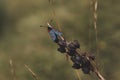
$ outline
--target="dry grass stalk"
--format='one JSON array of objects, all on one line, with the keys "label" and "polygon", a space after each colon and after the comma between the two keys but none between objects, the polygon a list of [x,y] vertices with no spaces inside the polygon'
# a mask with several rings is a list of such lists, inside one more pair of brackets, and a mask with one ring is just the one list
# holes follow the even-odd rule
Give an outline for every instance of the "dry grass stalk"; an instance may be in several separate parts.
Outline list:
[{"label": "dry grass stalk", "polygon": [[93,72],[96,74],[99,79],[100,80],[105,80],[105,79],[100,73],[98,67],[97,69],[97,65],[95,61],[91,61],[90,59],[90,62],[94,68]]},{"label": "dry grass stalk", "polygon": [[[98,38],[97,34],[98,36],[97,25],[97,18],[98,14],[97,16],[98,6],[98,1],[96,0],[91,0],[91,4],[90,4],[93,10],[93,21],[95,33],[96,43],[96,49],[97,57],[99,55],[98,42]],[[105,80],[105,79],[100,73],[96,67],[94,70],[94,71],[97,76],[100,80]],[[96,66],[97,66],[97,65],[96,64]]]},{"label": "dry grass stalk", "polygon": [[11,59],[10,58],[9,62],[11,69],[11,73],[13,80],[16,80],[15,67],[13,63],[13,60]]},{"label": "dry grass stalk", "polygon": [[75,70],[77,76],[77,80],[81,80],[79,73],[79,71],[77,70]]},{"label": "dry grass stalk", "polygon": [[98,13],[97,15],[98,7],[98,1],[96,0],[92,0],[93,10],[93,18],[94,20],[93,21],[95,33],[96,45],[96,50],[97,56],[99,52],[98,47],[98,38],[97,34],[98,36],[97,25],[97,19]]},{"label": "dry grass stalk", "polygon": [[95,72],[99,79],[101,80],[105,80],[105,79],[100,73],[97,69]]},{"label": "dry grass stalk", "polygon": [[38,78],[36,74],[26,65],[24,65],[26,69],[30,72],[34,80],[38,80]]}]

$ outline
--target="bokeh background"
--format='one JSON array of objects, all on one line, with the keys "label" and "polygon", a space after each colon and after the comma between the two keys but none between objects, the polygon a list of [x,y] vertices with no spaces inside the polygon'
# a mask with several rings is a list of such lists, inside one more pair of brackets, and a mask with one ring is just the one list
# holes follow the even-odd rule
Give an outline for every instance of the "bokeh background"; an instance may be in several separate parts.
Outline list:
[{"label": "bokeh background", "polygon": [[[13,80],[11,73],[11,68],[9,62],[10,59],[12,59],[14,64],[15,74],[16,80],[33,80],[33,79],[30,73],[25,69],[24,64],[28,65],[38,76],[40,80],[75,80],[76,76],[74,71],[71,67],[71,64],[68,63],[64,54],[57,52],[57,45],[54,43],[52,41],[49,37],[46,28],[42,28],[38,27],[41,25],[45,25],[47,20],[52,18],[50,4],[49,6],[48,0],[0,0],[0,80]],[[104,77],[108,80],[120,80],[120,48],[120,0],[98,0],[99,5],[98,6],[98,20],[97,25],[98,33],[98,37],[99,55],[97,55],[97,59],[99,66],[100,71]],[[61,28],[66,38],[70,41],[75,39],[79,40],[79,41],[81,45],[81,49],[84,51],[90,51],[94,53],[96,55],[95,37],[95,33],[93,25],[93,17],[92,15],[93,13],[90,8],[90,0],[54,0],[54,4],[53,4],[56,14],[61,26]],[[82,80],[98,80],[94,74],[90,75],[84,75],[80,70],[80,76]],[[54,27],[57,28],[59,27]]]}]

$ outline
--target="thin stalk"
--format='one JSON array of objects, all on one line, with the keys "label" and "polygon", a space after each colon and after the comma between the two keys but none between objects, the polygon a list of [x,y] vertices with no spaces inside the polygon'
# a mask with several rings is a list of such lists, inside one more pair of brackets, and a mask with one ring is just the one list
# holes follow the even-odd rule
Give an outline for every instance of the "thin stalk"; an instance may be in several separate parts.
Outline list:
[{"label": "thin stalk", "polygon": [[10,59],[9,62],[11,69],[12,80],[16,80],[16,78],[15,67],[12,59]]},{"label": "thin stalk", "polygon": [[33,69],[31,69],[26,65],[24,65],[26,69],[30,72],[34,80],[38,80],[38,78],[36,74],[31,70]]}]

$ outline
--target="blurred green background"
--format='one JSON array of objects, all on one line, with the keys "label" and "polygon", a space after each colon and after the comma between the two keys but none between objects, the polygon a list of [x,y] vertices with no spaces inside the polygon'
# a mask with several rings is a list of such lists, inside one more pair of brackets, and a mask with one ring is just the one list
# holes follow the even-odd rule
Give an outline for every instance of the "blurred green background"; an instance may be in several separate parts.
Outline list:
[{"label": "blurred green background", "polygon": [[[48,0],[0,0],[0,80],[12,80],[11,69],[9,62],[10,59],[12,59],[14,63],[15,66],[16,80],[33,80],[33,79],[30,73],[25,69],[24,64],[26,64],[38,75],[39,79],[40,80],[75,80],[76,75],[75,75],[74,71],[71,67],[71,63],[70,65],[66,60],[65,55],[59,53],[56,49],[57,49],[57,45],[53,43],[51,39],[49,37],[46,28],[42,28],[38,27],[41,25],[45,25],[47,20],[53,17],[51,15],[51,9]],[[120,0],[98,0],[99,5],[98,6],[98,20],[97,25],[98,33],[98,37],[99,55],[97,56],[97,60],[98,62],[100,71],[104,77],[108,80],[120,80],[120,75],[119,77],[120,71],[120,48]],[[92,12],[90,9],[90,0],[53,0],[55,1],[53,5],[56,12],[57,17],[59,20],[63,32],[65,36],[69,41],[75,39],[79,40],[79,41],[81,45],[81,49],[84,51],[90,51],[94,53],[96,56],[95,39],[95,33],[93,25],[93,19]],[[81,72],[80,71],[80,76],[82,80],[98,80],[94,74],[90,75],[85,75]]]}]

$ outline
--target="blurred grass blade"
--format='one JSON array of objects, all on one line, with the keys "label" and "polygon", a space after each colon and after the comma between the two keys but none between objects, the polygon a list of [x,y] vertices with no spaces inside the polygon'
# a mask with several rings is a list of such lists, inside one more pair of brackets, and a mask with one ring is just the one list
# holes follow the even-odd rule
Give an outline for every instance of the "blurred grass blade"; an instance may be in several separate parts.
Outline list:
[{"label": "blurred grass blade", "polygon": [[12,59],[10,59],[9,62],[11,69],[11,73],[13,80],[17,80],[16,79],[15,67]]},{"label": "blurred grass blade", "polygon": [[26,65],[24,65],[26,69],[30,72],[34,80],[38,80],[38,78],[36,74]]}]

